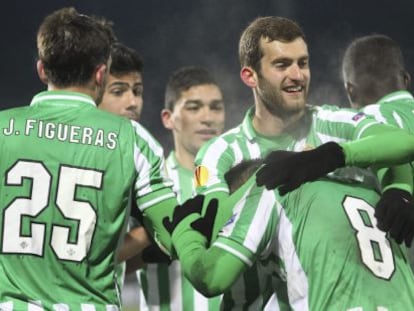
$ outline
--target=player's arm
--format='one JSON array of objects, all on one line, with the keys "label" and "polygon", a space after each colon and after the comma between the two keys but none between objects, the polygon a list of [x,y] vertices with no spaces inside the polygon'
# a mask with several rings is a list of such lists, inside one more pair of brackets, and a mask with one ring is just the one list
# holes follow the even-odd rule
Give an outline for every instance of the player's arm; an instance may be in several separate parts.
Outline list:
[{"label": "player's arm", "polygon": [[[221,248],[214,246],[208,247],[211,234],[212,219],[214,219],[217,206],[213,207],[214,211],[210,213],[212,205],[208,205],[206,215],[203,217],[195,213],[191,214],[186,213],[188,208],[182,211],[186,214],[181,217],[178,223],[168,222],[168,227],[173,231],[172,236],[174,245],[183,270],[184,274],[197,290],[207,297],[217,296],[230,288],[244,270],[247,269],[248,265],[228,249]],[[197,196],[195,200],[201,197]],[[177,218],[177,214],[173,217]]]},{"label": "player's arm", "polygon": [[[257,174],[257,181],[258,185],[264,185],[270,189],[278,187],[281,194],[288,192],[296,188],[304,182],[315,180],[338,168],[346,166],[356,166],[365,168],[371,165],[378,168],[396,165],[407,165],[398,172],[405,172],[411,175],[411,168],[406,163],[414,160],[414,136],[403,130],[387,125],[375,123],[367,127],[361,134],[358,140],[340,143],[329,142],[309,151],[298,152],[276,151],[272,152],[265,160],[265,165]],[[403,176],[401,180],[408,179]]]},{"label": "player's arm", "polygon": [[167,216],[171,216],[174,207],[178,204],[174,193],[172,189],[172,182],[167,176],[165,166],[165,160],[163,154],[163,150],[159,143],[140,125],[137,122],[131,121],[135,131],[134,135],[133,160],[137,175],[134,185],[134,195],[138,207],[143,216],[143,225],[154,238],[155,240],[166,253],[171,254],[172,250],[171,237],[162,224],[162,219]]},{"label": "player's arm", "polygon": [[118,262],[121,262],[131,258],[139,254],[147,247],[151,244],[151,240],[144,227],[140,226],[132,229],[128,232],[125,235],[123,243],[120,248],[118,252]]}]

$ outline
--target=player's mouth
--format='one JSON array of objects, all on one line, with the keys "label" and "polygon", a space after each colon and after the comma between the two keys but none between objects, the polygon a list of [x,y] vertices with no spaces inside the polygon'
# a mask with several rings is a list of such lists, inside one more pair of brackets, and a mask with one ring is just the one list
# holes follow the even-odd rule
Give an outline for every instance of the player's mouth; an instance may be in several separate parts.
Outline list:
[{"label": "player's mouth", "polygon": [[304,86],[300,85],[294,85],[290,86],[287,86],[283,88],[284,93],[285,92],[293,95],[297,95],[301,94],[304,90],[305,89]]},{"label": "player's mouth", "polygon": [[217,131],[213,129],[205,129],[201,130],[195,131],[197,132],[195,133],[202,137],[202,139],[207,140],[211,139],[213,137],[217,136]]}]

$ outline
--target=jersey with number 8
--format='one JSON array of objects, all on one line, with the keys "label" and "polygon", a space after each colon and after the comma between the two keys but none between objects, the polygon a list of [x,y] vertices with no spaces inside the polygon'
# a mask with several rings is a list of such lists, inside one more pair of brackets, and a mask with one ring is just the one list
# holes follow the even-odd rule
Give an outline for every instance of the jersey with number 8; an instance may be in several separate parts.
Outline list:
[{"label": "jersey with number 8", "polygon": [[233,210],[235,220],[224,227],[219,237],[213,245],[231,252],[247,263],[251,263],[257,260],[261,268],[271,274],[279,273],[287,282],[289,301],[293,310],[344,310],[348,311],[389,310],[411,310],[414,305],[414,277],[407,260],[405,248],[398,245],[377,228],[373,209],[378,199],[378,194],[357,184],[347,184],[326,180],[322,180],[306,184],[282,197],[275,191],[268,191],[261,187],[255,187],[255,175],[248,181],[253,185],[248,192],[244,191]]},{"label": "jersey with number 8", "polygon": [[135,190],[139,205],[144,207],[171,198],[173,194],[168,181],[164,181],[162,150],[149,133],[136,123],[112,115],[97,109],[91,98],[78,93],[54,91],[37,94],[29,107],[7,110],[0,113],[0,151],[1,155],[0,172],[2,183],[0,194],[0,309],[11,310],[43,309],[48,310],[116,310],[121,307],[114,279],[115,252],[124,231],[127,200],[131,187],[135,183]]}]

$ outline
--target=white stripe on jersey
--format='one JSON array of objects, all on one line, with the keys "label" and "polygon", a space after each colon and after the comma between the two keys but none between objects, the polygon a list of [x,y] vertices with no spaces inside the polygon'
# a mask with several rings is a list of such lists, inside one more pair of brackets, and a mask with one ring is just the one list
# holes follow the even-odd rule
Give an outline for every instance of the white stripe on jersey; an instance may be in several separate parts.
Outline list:
[{"label": "white stripe on jersey", "polygon": [[138,135],[138,137],[142,138],[148,145],[151,150],[155,155],[159,157],[163,157],[163,149],[151,135],[149,132],[138,123],[136,121],[130,120],[135,130]]},{"label": "white stripe on jersey", "polygon": [[259,144],[258,144],[254,142],[248,141],[247,147],[251,158],[252,159],[260,158],[262,155],[260,151]]},{"label": "white stripe on jersey", "polygon": [[318,119],[323,121],[338,122],[350,124],[355,125],[359,123],[361,121],[365,119],[363,117],[358,119],[357,121],[353,120],[353,119],[358,112],[350,110],[330,110],[326,109],[326,110],[319,107],[317,107],[317,113],[313,115],[313,124],[315,124],[316,120],[314,119]]},{"label": "white stripe on jersey", "polygon": [[412,101],[413,97],[410,93],[404,92],[406,93],[401,94],[397,94],[389,97],[385,100],[382,102],[391,102],[396,100],[407,99],[411,99]]},{"label": "white stripe on jersey", "polygon": [[243,160],[243,156],[239,143],[236,141],[230,145],[230,146],[233,151],[235,159],[234,160],[234,164],[232,165],[235,165],[239,163]]},{"label": "white stripe on jersey", "polygon": [[222,249],[234,255],[240,259],[250,267],[251,265],[252,267],[253,262],[243,254],[232,248],[226,245],[219,242],[214,242],[213,245],[214,246]]},{"label": "white stripe on jersey", "polygon": [[321,142],[321,144],[329,142],[333,142],[331,141],[338,143],[347,141],[346,139],[335,136],[332,136],[328,135],[318,132],[316,133]]},{"label": "white stripe on jersey", "polygon": [[182,275],[181,268],[180,264],[178,260],[174,260],[168,267],[169,282],[170,298],[170,310],[182,310],[183,306],[182,279]]},{"label": "white stripe on jersey", "polygon": [[43,309],[41,301],[37,300],[38,301],[30,301],[28,302],[28,306],[27,310],[30,311],[41,311],[45,310]]},{"label": "white stripe on jersey", "polygon": [[380,105],[378,104],[372,104],[374,105],[369,105],[363,108],[363,110],[362,110],[365,114],[373,116],[377,121],[383,123],[387,123],[386,119],[382,114],[380,111]]},{"label": "white stripe on jersey", "polygon": [[160,305],[158,289],[159,288],[158,284],[157,271],[157,264],[147,264],[147,271],[146,275],[147,279],[147,298],[148,308],[152,311],[159,311],[160,309]]},{"label": "white stripe on jersey", "polygon": [[309,310],[309,296],[308,298],[309,290],[308,279],[302,267],[297,253],[296,252],[295,245],[293,241],[293,233],[292,224],[286,215],[284,210],[278,201],[274,197],[273,202],[276,202],[276,205],[279,216],[279,222],[276,231],[278,235],[277,239],[279,240],[278,249],[278,253],[280,257],[285,264],[285,266],[287,277],[288,295],[290,304],[294,310],[307,311]]},{"label": "white stripe on jersey", "polygon": [[172,180],[177,182],[173,182],[173,184],[172,188],[177,197],[177,201],[180,203],[182,203],[181,193],[179,188],[180,188],[178,171],[177,169],[173,169],[171,165],[166,165],[166,167],[168,178]]},{"label": "white stripe on jersey", "polygon": [[218,138],[214,143],[215,148],[209,148],[205,155],[203,156],[203,160],[202,165],[208,166],[209,170],[209,176],[208,181],[206,185],[207,187],[215,184],[220,182],[220,179],[216,178],[219,174],[217,170],[217,165],[222,155],[227,148],[228,144],[227,143],[224,139],[220,138]]},{"label": "white stripe on jersey", "polygon": [[[53,305],[53,307],[54,311],[70,311],[70,309],[68,305],[64,304],[57,304]],[[1,307],[0,309],[1,311]]]},{"label": "white stripe on jersey", "polygon": [[[30,104],[30,107],[38,102],[41,102],[45,100],[68,101],[71,101],[84,102],[89,104],[93,106],[96,106],[95,102],[90,98],[74,95],[56,95],[44,94],[46,95],[36,97],[35,96]],[[73,105],[72,104],[72,103],[66,103],[65,106]],[[62,103],[57,103],[57,105],[62,106]],[[74,106],[78,106],[77,104]]]},{"label": "white stripe on jersey", "polygon": [[394,110],[392,114],[394,119],[398,125],[401,129],[405,129],[404,128],[403,124],[402,119],[399,114],[395,111]]},{"label": "white stripe on jersey", "polygon": [[3,302],[5,303],[0,303],[0,310],[3,311],[13,311],[13,302]]},{"label": "white stripe on jersey", "polygon": [[264,190],[261,195],[258,205],[260,208],[260,212],[256,212],[253,217],[249,226],[249,228],[246,234],[246,239],[242,244],[253,253],[256,254],[257,250],[267,228],[268,223],[271,215],[274,208],[273,203],[275,200],[274,190]]},{"label": "white stripe on jersey", "polygon": [[92,304],[81,304],[81,310],[84,311],[96,311],[95,306]]},{"label": "white stripe on jersey", "polygon": [[[209,307],[208,298],[207,298],[200,293],[195,289],[192,290],[194,291],[193,293],[194,303],[193,310],[209,310]],[[174,310],[176,309],[171,309]]]},{"label": "white stripe on jersey", "polygon": [[154,199],[145,203],[141,203],[138,207],[139,207],[140,211],[142,211],[149,207],[150,206],[157,204],[159,202],[166,200],[170,198],[172,198],[176,195],[172,192]]}]

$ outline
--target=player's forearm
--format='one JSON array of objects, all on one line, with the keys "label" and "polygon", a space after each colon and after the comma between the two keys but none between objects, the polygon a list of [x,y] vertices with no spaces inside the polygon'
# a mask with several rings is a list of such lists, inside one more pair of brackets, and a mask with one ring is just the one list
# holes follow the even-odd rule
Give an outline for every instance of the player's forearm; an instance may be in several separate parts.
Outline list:
[{"label": "player's forearm", "polygon": [[123,243],[120,248],[118,252],[118,262],[124,261],[136,255],[141,252],[145,248],[151,244],[151,241],[144,228],[145,227],[139,227],[131,229],[125,236]]},{"label": "player's forearm", "polygon": [[392,188],[397,189],[404,190],[412,194],[413,192],[413,178],[412,167],[408,163],[404,165],[394,166],[388,168],[384,168],[378,169],[376,171],[381,187],[382,192],[388,189]]},{"label": "player's forearm", "polygon": [[345,154],[345,165],[352,166],[366,167],[372,165],[376,165],[377,167],[381,167],[403,164],[414,160],[414,135],[400,129],[385,125],[380,124],[376,125],[373,125],[363,132],[361,139],[340,144]]},{"label": "player's forearm", "polygon": [[211,297],[219,295],[228,290],[245,268],[242,262],[232,255],[221,249],[216,247],[206,248],[206,239],[196,231],[190,231],[182,232],[178,238],[174,236],[174,244],[184,273],[187,278],[200,293],[207,297]]},{"label": "player's forearm", "polygon": [[144,210],[143,214],[145,227],[148,229],[162,250],[169,254],[172,254],[172,242],[171,237],[169,233],[165,228],[163,224],[163,220],[166,216],[170,218],[176,205],[178,204],[175,197],[163,201],[148,208]]}]

